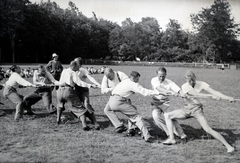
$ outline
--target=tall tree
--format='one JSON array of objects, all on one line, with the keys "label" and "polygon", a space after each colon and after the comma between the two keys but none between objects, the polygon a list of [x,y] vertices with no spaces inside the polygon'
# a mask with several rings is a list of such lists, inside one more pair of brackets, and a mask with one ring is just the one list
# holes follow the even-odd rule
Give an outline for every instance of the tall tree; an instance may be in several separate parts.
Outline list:
[{"label": "tall tree", "polygon": [[225,0],[215,0],[213,4],[210,8],[203,8],[203,10],[197,14],[191,14],[191,19],[193,26],[197,33],[196,37],[200,44],[204,44],[206,46],[202,46],[203,55],[206,55],[206,52],[209,47],[214,47],[216,53],[211,53],[215,55],[214,57],[220,61],[227,61],[227,59],[231,57],[232,53],[231,46],[232,43],[236,38],[238,32],[238,24],[234,24],[234,18],[231,17],[231,8],[229,3]]},{"label": "tall tree", "polygon": [[0,3],[0,31],[1,35],[6,35],[10,41],[11,48],[12,52],[12,62],[14,63],[16,60],[15,52],[16,44],[19,40],[18,39],[18,32],[22,27],[23,29],[24,16],[23,11],[24,13],[25,5],[31,3],[27,0],[1,0]]}]

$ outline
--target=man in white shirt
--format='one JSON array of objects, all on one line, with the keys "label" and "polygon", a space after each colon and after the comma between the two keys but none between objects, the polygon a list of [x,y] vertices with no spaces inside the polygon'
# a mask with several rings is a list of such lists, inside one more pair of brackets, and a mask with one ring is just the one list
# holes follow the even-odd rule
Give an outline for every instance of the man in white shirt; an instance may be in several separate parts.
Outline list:
[{"label": "man in white shirt", "polygon": [[[21,119],[22,118],[24,109],[27,109],[23,100],[23,96],[19,94],[18,95],[17,88],[20,86],[32,87],[36,87],[37,86],[27,81],[20,76],[21,70],[20,66],[14,65],[9,69],[11,70],[11,74],[9,78],[5,84],[5,86],[3,92],[4,97],[9,99],[10,100],[14,103],[16,104],[16,111],[14,119],[17,120]],[[29,113],[29,115],[31,111],[29,110],[27,110]]]},{"label": "man in white shirt", "polygon": [[53,76],[49,73],[43,65],[39,65],[37,70],[34,71],[33,79],[33,83],[39,86],[34,92],[24,97],[24,101],[29,109],[31,109],[32,104],[33,105],[42,99],[45,107],[50,114],[56,113],[57,110],[56,110],[55,106],[52,105],[52,93],[51,84],[57,85],[61,84],[56,80],[55,80]]},{"label": "man in white shirt", "polygon": [[[120,71],[112,71],[114,70],[108,67],[104,69],[104,74],[101,85],[101,93],[103,94],[107,93],[111,93],[113,89],[114,89],[117,84],[126,79],[129,79],[127,75],[124,73]],[[118,119],[113,112],[109,106],[109,103],[107,103],[104,109],[104,113],[108,116],[111,121],[117,121]],[[122,127],[116,128],[116,132],[119,133],[120,133],[127,130],[127,128],[123,126]]]},{"label": "man in white shirt", "polygon": [[[181,109],[176,110],[164,114],[167,126],[169,133],[169,139],[168,139],[162,143],[165,144],[169,145],[177,143],[176,142],[173,132],[173,125],[172,120],[175,119],[185,119],[193,117],[198,121],[204,130],[218,140],[227,148],[227,152],[230,153],[232,152],[236,149],[228,143],[227,142],[222,135],[212,129],[208,124],[203,113],[203,109],[202,104],[196,99],[199,98],[209,98],[218,99],[216,100],[222,99],[229,100],[230,102],[234,101],[234,97],[227,96],[213,89],[206,83],[202,81],[197,81],[196,78],[195,74],[191,71],[187,71],[185,75],[186,83],[182,85],[182,89],[183,95],[185,95],[186,96],[185,101],[185,106]],[[208,93],[201,93],[202,90],[204,90]]]},{"label": "man in white shirt", "polygon": [[[120,112],[127,116],[128,116],[129,120],[138,127],[141,131],[144,138],[146,142],[150,142],[154,139],[153,138],[150,134],[146,125],[145,126],[145,121],[142,117],[137,111],[136,106],[132,105],[130,99],[128,98],[131,94],[136,93],[142,94],[144,96],[157,95],[160,93],[157,91],[153,90],[149,90],[145,88],[144,88],[138,83],[140,75],[137,71],[132,71],[129,79],[126,79],[122,81],[117,85],[115,87],[112,91],[112,95],[109,100],[109,106],[112,113],[113,114],[107,115],[113,124],[115,128],[118,128],[124,125],[122,124],[124,123],[120,122],[120,121],[115,113],[116,112]],[[114,118],[112,117],[110,116],[114,116]]]},{"label": "man in white shirt", "polygon": [[[100,84],[91,76],[87,69],[86,69],[82,67],[83,61],[81,57],[79,57],[74,60],[74,62],[75,60],[78,64],[80,68],[79,69],[77,72],[77,74],[81,81],[87,82],[87,79],[92,82],[92,83],[96,85],[96,87],[100,88]],[[94,110],[91,104],[90,105],[89,92],[89,88],[85,87],[81,87],[77,85],[75,85],[75,89],[77,94],[80,99],[84,104],[84,107],[88,109],[89,110],[93,110],[94,112]]]},{"label": "man in white shirt", "polygon": [[96,85],[89,84],[82,81],[80,79],[77,75],[76,71],[80,70],[79,69],[79,65],[76,61],[72,61],[69,68],[63,70],[63,71],[60,78],[60,83],[65,83],[65,86],[62,86],[58,89],[57,94],[57,98],[58,102],[57,107],[57,119],[58,125],[61,121],[61,117],[60,119],[63,110],[65,110],[65,106],[76,116],[82,121],[83,130],[87,131],[91,129],[88,125],[87,127],[86,118],[87,117],[91,120],[95,127],[95,129],[100,129],[100,127],[96,120],[95,116],[93,111],[86,108],[85,108],[77,95],[75,89],[74,90],[75,85],[82,86],[80,87],[96,88]]},{"label": "man in white shirt", "polygon": [[[166,78],[167,74],[167,70],[163,67],[161,67],[156,71],[158,76],[151,79],[151,84],[153,89],[165,94],[170,95],[177,95],[179,94],[181,90],[175,83],[170,80]],[[153,107],[152,115],[154,120],[155,124],[160,128],[169,136],[169,133],[166,125],[165,120],[163,113],[169,108],[169,100],[167,96],[161,95],[157,95],[159,96],[153,96],[153,100],[152,98],[151,104]],[[183,132],[183,131],[180,125],[177,120],[173,120],[174,128],[174,133],[178,136],[183,140],[187,137],[186,136]]]}]

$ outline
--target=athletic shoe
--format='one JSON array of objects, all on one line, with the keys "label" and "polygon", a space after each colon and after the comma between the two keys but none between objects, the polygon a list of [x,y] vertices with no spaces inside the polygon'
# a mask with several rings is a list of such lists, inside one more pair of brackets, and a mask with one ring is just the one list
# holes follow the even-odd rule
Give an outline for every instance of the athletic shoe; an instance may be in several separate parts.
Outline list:
[{"label": "athletic shoe", "polygon": [[123,124],[122,126],[116,128],[115,130],[117,133],[121,133],[125,131],[127,131],[127,126],[126,128]]},{"label": "athletic shoe", "polygon": [[88,126],[82,128],[84,129],[82,130],[87,131],[91,130],[92,129]]},{"label": "athletic shoe", "polygon": [[172,145],[176,144],[176,140],[167,139],[167,140],[162,143],[165,145]]}]

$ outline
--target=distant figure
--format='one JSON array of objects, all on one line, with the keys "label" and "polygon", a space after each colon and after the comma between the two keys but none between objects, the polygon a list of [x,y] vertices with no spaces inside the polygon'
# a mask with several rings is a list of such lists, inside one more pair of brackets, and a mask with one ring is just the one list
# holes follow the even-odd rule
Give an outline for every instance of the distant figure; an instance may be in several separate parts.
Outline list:
[{"label": "distant figure", "polygon": [[224,70],[225,68],[224,64],[222,64],[220,70],[221,68],[221,70],[224,74]]},{"label": "distant figure", "polygon": [[58,60],[59,56],[55,53],[53,53],[52,56],[53,60],[49,61],[50,62],[46,65],[46,69],[53,75],[54,79],[57,79],[55,80],[59,81],[61,74],[61,73],[63,69],[63,67],[60,61]]}]

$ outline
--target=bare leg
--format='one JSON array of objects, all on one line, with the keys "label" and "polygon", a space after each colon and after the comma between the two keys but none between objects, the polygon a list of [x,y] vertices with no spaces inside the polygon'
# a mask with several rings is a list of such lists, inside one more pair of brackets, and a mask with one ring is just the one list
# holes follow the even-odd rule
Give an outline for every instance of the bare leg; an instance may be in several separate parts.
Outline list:
[{"label": "bare leg", "polygon": [[91,113],[87,112],[86,115],[91,121],[97,131],[98,130],[100,129],[100,125],[97,123],[96,118],[94,114],[95,113]]},{"label": "bare leg", "polygon": [[174,110],[174,111],[166,113],[164,113],[164,115],[167,127],[169,134],[169,139],[168,139],[162,143],[164,144],[171,145],[171,144],[175,144],[176,143],[176,139],[175,141],[173,130],[174,132],[173,127],[173,123],[172,119],[183,119],[187,118],[181,113],[181,110]]},{"label": "bare leg", "polygon": [[216,139],[220,141],[227,149],[227,153],[228,151],[229,153],[234,151],[235,150],[234,147],[233,147],[228,143],[227,142],[222,135],[217,132],[210,127],[207,122],[207,121],[204,116],[200,116],[196,118],[198,119],[197,120],[205,131],[210,134]]},{"label": "bare leg", "polygon": [[87,126],[86,120],[86,116],[84,113],[81,117],[80,115],[80,119],[82,123],[83,130],[86,131],[90,130],[90,128],[91,127]]},{"label": "bare leg", "polygon": [[61,122],[62,108],[59,108],[58,106],[57,111],[57,123],[60,124]]}]

